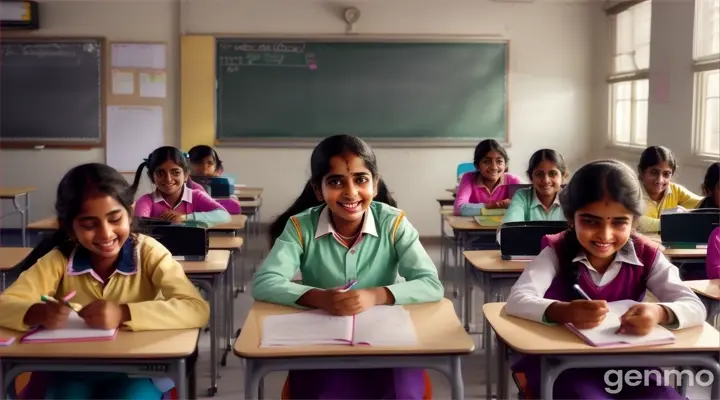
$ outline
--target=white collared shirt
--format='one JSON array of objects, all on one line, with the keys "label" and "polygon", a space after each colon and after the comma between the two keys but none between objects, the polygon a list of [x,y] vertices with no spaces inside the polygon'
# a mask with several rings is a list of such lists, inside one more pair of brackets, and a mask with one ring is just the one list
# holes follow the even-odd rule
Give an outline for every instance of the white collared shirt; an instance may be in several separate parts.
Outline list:
[{"label": "white collared shirt", "polygon": [[[326,235],[331,234],[340,244],[345,245],[342,239],[333,226],[332,220],[329,208],[326,205],[321,212],[315,234],[314,239],[318,239]],[[371,211],[368,209],[363,217],[363,225],[360,234],[352,247],[354,247],[361,242],[364,235],[368,234],[376,237],[378,236],[376,226],[375,220]]]},{"label": "white collared shirt", "polygon": [[[700,325],[706,320],[706,309],[695,293],[681,281],[678,268],[672,264],[662,252],[658,251],[646,283],[647,288],[658,298],[660,304],[671,312],[670,319],[675,321],[673,328],[677,329]],[[559,262],[557,254],[552,247],[545,247],[534,260],[529,263],[513,287],[507,301],[507,314],[539,322],[544,322],[545,311],[555,300],[543,298],[558,272]],[[581,262],[587,267],[589,276],[596,285],[604,286],[612,282],[617,276],[624,263],[642,265],[635,252],[634,248],[631,244],[618,251],[614,260],[604,273],[597,272],[589,262],[585,254],[579,254],[573,261]]]}]

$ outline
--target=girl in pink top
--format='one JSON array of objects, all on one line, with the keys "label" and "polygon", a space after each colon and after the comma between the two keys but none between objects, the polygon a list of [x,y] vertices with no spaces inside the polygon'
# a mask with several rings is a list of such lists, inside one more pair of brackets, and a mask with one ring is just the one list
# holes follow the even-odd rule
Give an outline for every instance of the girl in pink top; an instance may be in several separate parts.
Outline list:
[{"label": "girl in pink top", "polygon": [[139,198],[135,206],[135,216],[140,217],[158,218],[178,223],[186,221],[199,221],[211,226],[217,224],[230,222],[230,213],[203,191],[190,189],[187,184],[189,167],[186,155],[176,148],[169,146],[165,146],[157,149],[139,166],[132,187],[133,191],[137,190],[143,169],[147,166],[149,179],[156,185],[156,190]]},{"label": "girl in pink top", "polygon": [[720,227],[713,230],[709,238],[706,261],[706,274],[708,279],[720,279]]},{"label": "girl in pink top", "polygon": [[[223,172],[223,165],[216,151],[212,147],[205,145],[198,145],[190,149],[189,154],[190,166],[192,175],[197,176],[215,176],[220,177]],[[242,210],[238,198],[232,194],[229,198],[215,199],[231,214],[241,214]],[[203,185],[195,184],[201,187]]]},{"label": "girl in pink top", "polygon": [[496,140],[488,139],[480,142],[475,149],[474,158],[474,164],[477,171],[463,175],[457,189],[456,198],[454,204],[454,215],[471,216],[480,215],[482,208],[507,208],[510,202],[507,184],[521,184],[520,178],[507,172],[507,164],[509,159],[505,150]]}]

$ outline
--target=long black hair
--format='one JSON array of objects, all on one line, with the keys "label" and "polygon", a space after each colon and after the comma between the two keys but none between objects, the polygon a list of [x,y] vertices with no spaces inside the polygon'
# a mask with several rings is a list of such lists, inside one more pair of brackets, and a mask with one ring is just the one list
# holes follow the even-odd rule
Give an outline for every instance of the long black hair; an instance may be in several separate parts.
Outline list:
[{"label": "long black hair", "polygon": [[135,192],[124,177],[116,170],[108,165],[97,163],[90,163],[77,166],[68,171],[58,185],[55,206],[58,228],[51,236],[41,241],[17,267],[18,273],[28,269],[32,266],[42,257],[57,247],[68,258],[75,246],[74,240],[73,221],[81,212],[84,200],[89,196],[96,195],[105,195],[114,198],[131,216]]},{"label": "long black hair", "polygon": [[717,208],[720,204],[720,199],[714,199],[714,191],[717,186],[720,185],[720,162],[715,162],[707,169],[702,186],[702,190],[706,198],[699,204],[697,208]]},{"label": "long black hair", "polygon": [[371,172],[373,179],[377,179],[377,194],[374,200],[396,207],[397,205],[387,186],[379,176],[376,157],[373,151],[364,141],[357,137],[349,135],[334,135],[326,138],[319,143],[313,151],[310,159],[311,177],[306,183],[300,195],[289,208],[278,217],[270,226],[270,236],[271,246],[283,231],[290,217],[299,213],[309,208],[321,205],[323,202],[317,198],[314,187],[321,187],[323,177],[331,170],[330,161],[332,157],[349,153],[357,156],[363,160],[367,169]]},{"label": "long black hair", "polygon": [[532,175],[534,171],[542,161],[549,161],[555,165],[560,172],[564,179],[567,174],[568,168],[562,155],[557,151],[550,149],[541,149],[534,153],[529,160],[527,175],[532,183]]},{"label": "long black hair", "polygon": [[153,151],[139,166],[136,172],[132,187],[133,192],[138,190],[143,169],[147,166],[147,173],[150,180],[154,183],[154,173],[157,168],[165,162],[169,160],[180,166],[184,173],[187,175],[189,171],[188,155],[175,147],[169,146],[163,146]]},{"label": "long black hair", "polygon": [[483,159],[490,151],[494,151],[500,154],[503,158],[505,162],[505,171],[503,172],[508,172],[509,157],[506,151],[499,142],[493,139],[487,139],[480,142],[476,147],[474,153],[474,160],[473,162],[478,174],[480,173],[480,163]]},{"label": "long black hair", "polygon": [[664,146],[650,146],[643,151],[640,157],[638,165],[638,171],[641,176],[649,168],[659,164],[662,162],[667,162],[671,169],[674,176],[677,166],[677,162],[675,156],[671,150]]},{"label": "long black hair", "polygon": [[223,164],[218,155],[216,151],[213,147],[205,145],[199,145],[192,147],[188,152],[190,164],[198,164],[202,162],[204,158],[208,157],[212,157],[213,160],[216,167],[216,171],[223,171]]},{"label": "long black hair", "polygon": [[572,285],[578,283],[578,267],[572,261],[583,248],[578,240],[574,225],[574,218],[577,211],[592,203],[608,198],[621,204],[634,215],[634,224],[644,213],[644,204],[641,185],[632,169],[625,164],[616,160],[602,160],[589,163],[580,168],[573,176],[568,184],[560,193],[559,199],[566,219],[571,227],[565,234],[562,250],[558,256],[561,274],[564,274],[570,284],[569,291],[575,295]]}]

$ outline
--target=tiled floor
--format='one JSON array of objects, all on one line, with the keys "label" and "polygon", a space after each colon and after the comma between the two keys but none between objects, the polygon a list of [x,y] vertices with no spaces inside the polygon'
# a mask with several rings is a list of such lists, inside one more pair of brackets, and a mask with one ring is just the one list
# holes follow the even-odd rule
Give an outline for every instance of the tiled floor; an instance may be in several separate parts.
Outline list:
[{"label": "tiled floor", "polygon": [[[480,347],[481,336],[473,334],[476,344],[476,352],[463,360],[463,377],[465,385],[465,399],[485,399],[484,352]],[[227,366],[219,369],[221,376],[218,385],[218,392],[213,398],[220,400],[234,400],[243,398],[244,394],[243,377],[243,361],[231,353],[228,357]],[[205,332],[200,339],[200,355],[197,367],[198,379],[198,397],[202,399],[209,398],[206,393],[210,383],[209,336]],[[265,398],[272,400],[279,399],[286,373],[272,373],[265,378]],[[234,318],[236,328],[241,327],[252,303],[252,298],[249,292],[239,294],[235,301],[235,314]],[[450,399],[450,389],[445,377],[434,371],[430,371],[434,390],[433,394],[435,399]],[[696,386],[688,388],[688,399],[699,400],[710,399],[709,388]],[[20,240],[14,235],[3,235],[0,243],[4,246],[20,246]],[[440,252],[439,246],[426,246],[427,251],[439,266]],[[446,286],[446,297],[453,299],[453,282],[459,281],[449,277],[445,282]],[[482,322],[481,307],[475,307],[474,323],[478,324]],[[513,383],[509,383],[511,398],[517,398],[517,392]],[[259,254],[261,249],[252,249],[251,254]],[[246,276],[252,275],[249,270]],[[456,301],[456,308],[460,305]]]}]

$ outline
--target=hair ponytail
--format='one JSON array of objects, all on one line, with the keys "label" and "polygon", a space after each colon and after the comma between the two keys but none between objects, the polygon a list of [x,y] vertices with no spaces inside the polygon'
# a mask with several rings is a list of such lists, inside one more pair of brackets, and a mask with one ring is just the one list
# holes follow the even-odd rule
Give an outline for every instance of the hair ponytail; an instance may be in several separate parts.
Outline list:
[{"label": "hair ponytail", "polygon": [[277,218],[270,226],[270,246],[274,245],[275,240],[281,235],[290,217],[310,208],[324,204],[316,196],[314,189],[310,180],[308,180],[301,194],[288,209],[279,216]]},{"label": "hair ponytail", "polygon": [[384,203],[396,208],[397,208],[397,203],[389,189],[383,180],[379,179],[377,183],[377,194],[373,201],[375,201]]},{"label": "hair ponytail", "polygon": [[129,190],[132,193],[133,197],[135,196],[139,187],[140,181],[142,174],[143,170],[147,165],[147,160],[144,160],[139,166],[135,174],[134,180]]}]

